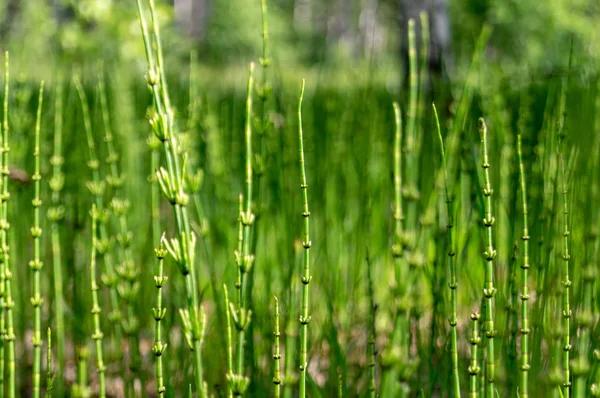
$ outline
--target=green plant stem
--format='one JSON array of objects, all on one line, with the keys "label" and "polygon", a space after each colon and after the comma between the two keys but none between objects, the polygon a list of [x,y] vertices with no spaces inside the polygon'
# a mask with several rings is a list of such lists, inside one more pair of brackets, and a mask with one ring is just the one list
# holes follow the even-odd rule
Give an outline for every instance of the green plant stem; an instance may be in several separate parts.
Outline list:
[{"label": "green plant stem", "polygon": [[529,296],[528,280],[529,276],[528,272],[530,267],[529,260],[529,243],[528,212],[526,181],[525,171],[522,154],[522,145],[521,136],[519,133],[517,143],[517,149],[519,165],[519,170],[523,219],[523,234],[521,238],[523,241],[523,259],[521,265],[521,326],[520,330],[521,338],[520,347],[521,351],[520,356],[520,372],[519,395],[524,398],[529,398],[528,377],[530,368],[529,359],[529,336],[530,332],[529,323],[529,308],[528,304]]},{"label": "green plant stem", "polygon": [[300,398],[306,398],[306,383],[308,367],[308,325],[311,319],[309,312],[309,285],[312,278],[310,274],[310,256],[309,258],[311,244],[309,231],[310,227],[309,217],[310,215],[308,203],[307,180],[306,176],[304,150],[303,138],[302,115],[302,106],[305,83],[303,79],[298,106],[298,128],[301,181],[301,186],[303,201],[303,209],[302,216],[304,219],[304,238],[303,242],[304,252],[304,261],[302,277],[301,279],[303,287],[302,292],[302,302],[300,319],[301,329],[300,364],[299,368],[300,372]]},{"label": "green plant stem", "polygon": [[485,373],[486,383],[486,397],[491,398],[496,398],[495,387],[495,371],[494,340],[496,332],[494,326],[494,296],[496,292],[494,285],[494,266],[493,261],[496,256],[496,251],[493,247],[493,242],[492,227],[495,220],[492,214],[492,205],[491,196],[493,192],[491,185],[489,169],[490,166],[488,154],[487,129],[484,121],[481,117],[479,120],[479,130],[481,138],[482,154],[482,166],[484,174],[484,186],[482,190],[484,201],[484,213],[483,224],[486,230],[486,247],[484,253],[484,257],[486,261],[485,272],[485,283],[483,291],[485,302],[485,334],[487,342],[486,369]]},{"label": "green plant stem", "polygon": [[458,344],[457,327],[458,323],[457,314],[457,290],[458,286],[457,279],[457,273],[455,261],[455,257],[456,253],[454,247],[452,230],[454,226],[452,202],[453,202],[449,187],[446,156],[440,124],[435,104],[432,104],[440,145],[444,174],[444,183],[445,199],[447,210],[447,236],[449,248],[448,253],[448,264],[450,272],[450,280],[448,284],[450,291],[450,295],[451,315],[449,321],[451,328],[451,356],[452,370],[453,392],[454,398],[461,397],[459,370],[458,361]]},{"label": "green plant stem", "polygon": [[102,349],[103,334],[101,330],[100,317],[101,309],[98,296],[99,287],[96,278],[96,257],[98,242],[97,234],[98,224],[98,210],[93,203],[92,208],[92,243],[90,265],[90,276],[92,303],[93,306],[91,311],[93,315],[94,331],[91,337],[95,341],[96,362],[99,381],[99,397],[104,398],[106,395],[105,375],[106,369],[103,359],[103,347]]},{"label": "green plant stem", "polygon": [[468,369],[470,377],[470,389],[469,398],[480,398],[478,380],[478,375],[481,370],[479,364],[479,344],[481,340],[479,333],[479,323],[480,315],[476,312],[471,314],[472,326],[472,335],[470,339],[471,348],[471,352],[470,365]]},{"label": "green plant stem", "polygon": [[40,222],[40,208],[42,204],[41,195],[40,152],[40,142],[41,116],[43,101],[44,83],[42,80],[39,91],[35,133],[35,140],[33,157],[35,166],[32,178],[34,182],[34,197],[32,201],[34,226],[30,229],[33,240],[34,254],[34,259],[28,263],[32,274],[33,287],[31,301],[34,312],[34,322],[32,344],[34,352],[32,380],[33,389],[32,393],[34,398],[39,398],[41,393],[41,347],[42,343],[41,332],[41,307],[43,300],[41,294],[40,279],[40,274],[43,267],[40,250],[40,238],[42,234],[42,230]]},{"label": "green plant stem", "polygon": [[53,389],[54,381],[55,377],[52,368],[52,338],[51,329],[52,328],[48,327],[47,332],[47,361],[46,365],[47,369],[46,386],[46,397],[51,398],[53,394]]},{"label": "green plant stem", "polygon": [[62,78],[58,78],[55,96],[54,135],[54,151],[50,161],[52,168],[52,176],[49,182],[50,190],[52,191],[51,200],[51,206],[48,210],[47,216],[51,224],[50,228],[51,232],[51,244],[53,265],[54,314],[56,338],[56,346],[58,361],[58,373],[61,378],[64,374],[65,358],[65,336],[64,313],[63,278],[62,271],[62,258],[60,236],[60,223],[64,216],[65,210],[61,203],[61,193],[64,187],[65,178],[61,168],[64,163],[64,158],[62,154],[63,124],[63,83]]},{"label": "green plant stem", "polygon": [[231,383],[234,374],[233,367],[233,347],[232,340],[231,319],[229,310],[230,306],[229,297],[227,287],[224,283],[223,285],[224,297],[225,302],[226,316],[226,338],[227,368],[227,372],[226,377],[228,381],[227,386],[227,394],[229,398],[233,398],[233,391]]},{"label": "green plant stem", "polygon": [[376,377],[376,315],[377,307],[375,303],[373,278],[372,275],[372,264],[367,254],[367,260],[368,292],[370,307],[370,328],[367,353],[368,357],[369,375],[369,384],[368,389],[370,398],[376,398],[377,394]]},{"label": "green plant stem", "polygon": [[7,394],[8,398],[14,398],[16,393],[16,375],[15,352],[15,335],[13,317],[13,311],[14,303],[12,295],[12,274],[9,259],[10,259],[8,241],[8,236],[10,225],[8,221],[8,202],[10,195],[8,190],[9,172],[9,156],[10,148],[8,140],[8,134],[9,130],[8,117],[9,79],[9,55],[7,51],[5,54],[5,74],[3,111],[4,109],[2,132],[2,157],[1,161],[2,185],[2,219],[0,223],[1,233],[2,269],[4,281],[4,289],[5,297],[4,308],[6,316],[6,327],[3,331],[4,351],[4,356],[7,362],[8,373]]},{"label": "green plant stem", "polygon": [[276,296],[274,296],[274,316],[275,320],[274,329],[274,352],[273,356],[274,364],[274,372],[273,380],[274,386],[274,394],[275,398],[281,398],[281,382],[282,384],[280,368],[281,369],[280,359],[281,361],[280,344],[280,339],[281,333],[280,333],[279,310],[279,302]]},{"label": "green plant stem", "polygon": [[165,315],[167,309],[162,306],[162,287],[166,284],[168,277],[164,275],[164,269],[163,262],[168,252],[164,247],[164,242],[165,238],[163,233],[159,246],[155,251],[155,255],[158,261],[157,274],[154,278],[157,290],[156,297],[156,305],[152,311],[155,321],[155,339],[152,351],[156,359],[156,376],[157,392],[159,397],[163,397],[165,395],[166,389],[164,382],[163,369],[163,363],[162,356],[168,344],[162,343],[162,335],[161,322]]}]

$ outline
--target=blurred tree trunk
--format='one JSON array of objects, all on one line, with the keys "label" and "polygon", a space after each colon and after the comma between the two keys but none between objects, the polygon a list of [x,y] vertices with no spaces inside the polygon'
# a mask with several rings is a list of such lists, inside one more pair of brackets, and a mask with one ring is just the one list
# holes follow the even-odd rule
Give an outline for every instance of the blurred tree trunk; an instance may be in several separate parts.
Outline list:
[{"label": "blurred tree trunk", "polygon": [[451,65],[451,42],[450,21],[448,13],[448,0],[399,0],[399,22],[401,34],[401,54],[406,61],[408,48],[407,37],[407,32],[408,20],[412,18],[415,20],[417,42],[417,47],[420,48],[421,34],[421,27],[419,14],[424,11],[428,14],[430,28],[429,57],[429,67],[432,72],[442,73],[443,70]]},{"label": "blurred tree trunk", "polygon": [[200,40],[205,39],[208,22],[210,3],[209,5],[210,0],[174,0],[175,16],[177,23],[180,27],[189,37]]}]

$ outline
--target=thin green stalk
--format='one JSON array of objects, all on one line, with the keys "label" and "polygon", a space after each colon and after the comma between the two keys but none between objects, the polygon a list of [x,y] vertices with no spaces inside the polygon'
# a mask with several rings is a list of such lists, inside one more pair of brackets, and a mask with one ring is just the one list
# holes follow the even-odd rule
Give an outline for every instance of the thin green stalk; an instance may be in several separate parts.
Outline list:
[{"label": "thin green stalk", "polygon": [[341,373],[338,373],[338,398],[343,398],[343,392],[344,388],[343,381],[343,377]]},{"label": "thin green stalk", "polygon": [[478,375],[481,370],[479,364],[479,344],[481,341],[479,334],[479,322],[480,316],[477,312],[471,313],[472,327],[472,335],[470,339],[471,348],[471,352],[470,365],[468,369],[470,377],[470,389],[469,398],[479,398],[480,394],[479,395]]},{"label": "thin green stalk", "polygon": [[155,255],[158,260],[157,274],[154,278],[157,290],[156,299],[156,305],[152,311],[155,321],[155,338],[152,351],[156,359],[156,376],[157,392],[159,397],[163,397],[165,393],[166,389],[164,384],[162,355],[167,347],[167,343],[162,343],[162,333],[161,322],[166,313],[166,308],[162,307],[162,289],[168,280],[168,276],[164,275],[163,262],[168,252],[164,247],[165,237],[163,233],[159,246],[155,251]]},{"label": "thin green stalk", "polygon": [[274,394],[275,398],[281,398],[281,366],[280,362],[281,358],[280,349],[280,340],[281,332],[280,334],[279,311],[279,302],[276,296],[274,296],[274,315],[275,319],[274,330],[274,352],[273,356],[274,364],[274,374],[273,378],[274,388]]},{"label": "thin green stalk", "polygon": [[560,187],[562,195],[563,215],[563,243],[562,252],[563,265],[561,275],[563,279],[561,282],[563,286],[562,303],[563,339],[562,343],[563,355],[563,382],[562,380],[563,394],[566,397],[570,397],[571,386],[570,353],[572,349],[570,330],[572,313],[570,303],[570,287],[572,283],[570,279],[569,268],[570,253],[569,250],[569,239],[570,233],[569,226],[568,189],[566,173],[566,168],[563,149],[564,130],[559,131],[558,156],[558,161],[560,165],[560,169],[562,184]]},{"label": "thin green stalk", "polygon": [[529,359],[529,336],[530,332],[529,323],[529,308],[528,304],[529,296],[528,280],[529,276],[528,272],[530,267],[529,260],[529,243],[528,212],[526,181],[525,171],[522,154],[522,145],[521,136],[519,133],[517,143],[517,150],[518,156],[521,194],[521,198],[523,211],[523,234],[521,239],[523,240],[523,259],[521,265],[522,272],[521,277],[521,326],[520,330],[521,338],[520,346],[521,350],[520,357],[520,372],[519,395],[524,398],[529,398],[528,377],[530,368]]},{"label": "thin green stalk", "polygon": [[99,287],[96,278],[96,258],[98,243],[97,233],[99,220],[98,221],[99,213],[94,203],[92,206],[92,243],[90,265],[90,277],[92,301],[93,306],[91,311],[93,315],[94,330],[91,336],[95,343],[96,361],[97,369],[99,380],[99,397],[104,398],[106,395],[105,376],[106,368],[103,359],[103,350],[102,346],[103,334],[101,329],[100,318],[101,309],[98,297],[98,293]]},{"label": "thin green stalk", "polygon": [[369,397],[374,398],[377,396],[376,378],[376,315],[377,307],[375,303],[374,292],[374,287],[372,275],[372,264],[367,254],[367,265],[368,287],[368,292],[370,304],[370,328],[367,353],[368,357],[369,375]]},{"label": "thin green stalk", "polygon": [[1,164],[2,180],[2,218],[0,222],[1,234],[2,268],[2,272],[4,280],[4,289],[5,297],[4,308],[6,315],[6,327],[3,331],[4,351],[4,355],[8,364],[8,373],[7,394],[8,398],[14,398],[16,391],[15,337],[13,317],[13,311],[14,303],[12,295],[12,274],[9,259],[10,259],[8,241],[8,236],[10,225],[8,221],[8,202],[10,195],[8,190],[9,162],[9,156],[10,148],[8,140],[9,125],[8,120],[9,74],[9,55],[7,51],[5,54],[5,71],[4,92],[2,136],[2,146],[1,150],[2,154]]},{"label": "thin green stalk", "polygon": [[454,247],[452,229],[454,225],[452,203],[453,201],[448,184],[447,162],[443,139],[439,120],[435,104],[432,104],[440,145],[444,174],[444,182],[445,200],[447,207],[447,236],[449,248],[448,253],[448,264],[450,272],[450,279],[448,286],[450,290],[451,300],[451,315],[449,321],[451,328],[451,354],[452,370],[453,394],[455,398],[461,396],[459,371],[458,360],[458,344],[457,327],[458,323],[457,314],[457,273],[455,259],[456,252]]},{"label": "thin green stalk", "polygon": [[82,346],[77,348],[77,357],[76,361],[77,373],[77,382],[74,384],[72,393],[75,398],[86,398],[90,396],[90,389],[88,385],[88,379],[87,362],[89,355],[89,350],[86,346]]},{"label": "thin green stalk", "polygon": [[308,367],[308,325],[311,319],[309,312],[309,285],[312,278],[310,274],[310,259],[309,257],[311,244],[309,232],[310,225],[309,220],[310,214],[308,204],[307,180],[306,176],[304,152],[302,120],[302,106],[305,84],[303,79],[298,105],[298,126],[299,148],[301,179],[301,186],[303,201],[303,209],[302,216],[304,219],[304,239],[302,244],[305,249],[303,271],[301,280],[303,285],[302,294],[302,299],[301,314],[299,319],[301,327],[300,368],[300,398],[306,398],[306,383]]},{"label": "thin green stalk", "polygon": [[44,87],[43,80],[40,85],[35,130],[35,140],[33,157],[35,166],[32,178],[34,182],[34,197],[32,201],[34,226],[30,229],[33,240],[34,254],[33,260],[29,262],[29,267],[31,271],[33,284],[32,295],[30,300],[34,311],[34,322],[32,343],[34,352],[33,365],[32,382],[33,388],[32,392],[34,398],[39,398],[41,393],[41,347],[42,343],[41,332],[41,307],[43,300],[41,293],[40,280],[40,274],[43,267],[40,250],[40,238],[42,234],[42,230],[40,222],[40,208],[42,204],[41,195],[40,149],[41,111],[42,113]]},{"label": "thin green stalk", "polygon": [[53,275],[54,305],[54,312],[58,366],[58,374],[61,379],[64,374],[65,358],[65,336],[64,313],[63,278],[62,273],[62,258],[60,236],[60,224],[64,217],[65,210],[61,203],[61,193],[64,187],[65,178],[61,168],[64,163],[64,158],[62,154],[63,124],[63,81],[59,77],[55,94],[54,135],[54,150],[53,155],[50,160],[52,167],[52,176],[49,182],[49,187],[52,192],[51,199],[51,205],[47,212],[47,217],[50,222]]},{"label": "thin green stalk", "polygon": [[233,369],[233,354],[232,337],[230,313],[229,311],[230,305],[227,287],[224,283],[223,285],[224,297],[225,302],[226,316],[226,341],[227,363],[227,372],[226,377],[228,382],[227,385],[227,394],[229,398],[233,398],[233,391],[231,383],[234,374]]},{"label": "thin green stalk", "polygon": [[157,177],[163,193],[172,205],[173,209],[177,232],[177,236],[167,248],[178,264],[185,279],[185,285],[187,300],[187,310],[180,310],[187,342],[194,355],[194,371],[196,388],[199,398],[203,398],[205,394],[203,381],[202,350],[202,342],[204,333],[205,319],[203,309],[198,304],[198,298],[194,254],[195,238],[192,234],[186,207],[190,199],[184,189],[185,165],[180,164],[182,155],[177,152],[178,145],[174,122],[174,113],[171,107],[167,90],[159,28],[156,16],[156,12],[153,0],[148,0],[152,22],[152,32],[156,47],[156,52],[154,52],[141,3],[141,0],[136,0],[139,21],[145,48],[148,71],[147,81],[152,94],[154,111],[150,118],[150,123],[157,138],[162,142],[167,163],[167,169],[161,168],[157,170]]},{"label": "thin green stalk", "polygon": [[51,329],[52,328],[48,327],[47,332],[47,356],[46,361],[47,359],[46,366],[47,370],[46,383],[46,397],[51,398],[53,394],[53,389],[55,377],[54,373],[52,369],[52,338]]},{"label": "thin green stalk", "polygon": [[486,230],[486,247],[483,254],[486,261],[485,274],[485,282],[483,292],[485,299],[485,334],[487,341],[486,370],[485,374],[486,382],[486,397],[491,398],[496,398],[495,387],[495,371],[494,340],[496,332],[494,328],[494,296],[496,292],[494,285],[494,266],[493,261],[496,256],[496,251],[493,247],[493,242],[492,227],[495,221],[492,215],[492,205],[491,196],[493,192],[491,186],[491,182],[489,170],[490,166],[488,154],[487,128],[482,117],[478,120],[481,138],[482,154],[482,166],[484,174],[484,185],[482,191],[484,199],[484,213],[483,224]]}]

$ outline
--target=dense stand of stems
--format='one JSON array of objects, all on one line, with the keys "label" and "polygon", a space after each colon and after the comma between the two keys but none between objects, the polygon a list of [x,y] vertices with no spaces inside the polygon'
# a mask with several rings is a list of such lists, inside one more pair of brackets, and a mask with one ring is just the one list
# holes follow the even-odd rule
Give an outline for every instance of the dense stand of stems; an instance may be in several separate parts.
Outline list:
[{"label": "dense stand of stems", "polygon": [[486,246],[484,253],[484,257],[486,261],[485,272],[485,280],[483,292],[485,300],[485,312],[484,319],[486,343],[485,377],[486,381],[485,393],[487,398],[493,398],[496,396],[495,391],[495,371],[494,338],[496,333],[494,323],[494,298],[496,291],[494,284],[494,266],[493,262],[496,256],[496,251],[493,246],[493,242],[492,227],[495,221],[492,215],[492,205],[491,196],[493,192],[491,182],[489,170],[490,166],[488,152],[487,129],[484,119],[480,118],[478,122],[481,139],[482,161],[481,168],[482,166],[484,177],[484,185],[482,191],[484,199],[484,213],[483,224],[485,228]]},{"label": "dense stand of stems", "polygon": [[106,395],[106,386],[105,379],[106,367],[103,358],[103,333],[101,329],[101,323],[100,319],[101,309],[100,303],[98,295],[99,286],[97,282],[96,269],[96,262],[98,242],[98,219],[99,213],[94,203],[91,210],[92,220],[92,242],[90,264],[90,279],[92,302],[92,309],[94,329],[91,337],[94,341],[95,347],[96,363],[99,381],[99,397],[104,398]]},{"label": "dense stand of stems", "polygon": [[448,285],[450,292],[451,315],[449,321],[451,328],[451,353],[453,394],[455,398],[461,396],[459,371],[458,360],[458,344],[457,327],[458,323],[457,314],[457,290],[458,286],[457,279],[457,273],[455,259],[456,254],[454,246],[452,230],[454,226],[453,211],[452,205],[453,201],[452,195],[450,192],[447,169],[447,162],[443,139],[439,120],[436,107],[433,104],[433,109],[440,146],[443,166],[445,199],[447,211],[447,236],[449,249],[448,250],[448,263],[450,278]]},{"label": "dense stand of stems", "polygon": [[177,236],[173,249],[169,250],[176,260],[185,279],[185,287],[187,299],[187,309],[181,312],[190,347],[194,356],[194,372],[197,395],[201,398],[205,396],[203,377],[202,357],[201,353],[204,330],[204,315],[198,303],[198,299],[194,253],[195,238],[191,232],[187,209],[189,198],[184,189],[185,165],[181,165],[181,156],[178,152],[179,147],[174,121],[174,112],[171,106],[167,88],[160,32],[153,0],[148,0],[152,23],[152,41],[147,25],[141,0],[136,0],[138,12],[138,17],[143,38],[148,70],[147,80],[153,99],[153,114],[150,118],[150,123],[157,138],[162,142],[167,163],[167,169],[162,168],[158,170],[157,175],[163,193],[172,205],[176,224]]},{"label": "dense stand of stems", "polygon": [[8,120],[9,74],[9,55],[7,51],[5,54],[5,71],[4,92],[3,111],[1,161],[2,187],[2,193],[1,197],[2,205],[2,212],[0,221],[2,265],[1,274],[4,285],[4,308],[6,319],[5,329],[2,330],[3,334],[2,339],[4,343],[4,358],[7,363],[8,381],[6,389],[8,398],[14,398],[16,393],[16,375],[15,352],[15,334],[13,316],[13,310],[14,304],[12,293],[12,273],[9,260],[10,259],[8,241],[8,236],[10,225],[8,221],[8,202],[10,195],[8,190],[9,172],[9,156],[10,148],[8,138],[9,127]]},{"label": "dense stand of stems", "polygon": [[311,244],[310,237],[310,230],[308,198],[308,189],[305,166],[302,119],[302,106],[305,84],[303,79],[298,105],[298,116],[299,158],[301,177],[301,187],[303,203],[303,210],[301,214],[304,220],[303,242],[304,252],[303,270],[301,279],[302,285],[302,298],[301,313],[299,320],[301,325],[300,354],[300,364],[299,368],[300,372],[300,398],[306,398],[306,385],[308,366],[308,325],[312,319],[309,313],[309,287],[312,277],[310,274],[310,256],[309,258]]},{"label": "dense stand of stems", "polygon": [[64,163],[63,150],[63,82],[60,78],[57,83],[55,97],[54,130],[53,154],[50,159],[50,163],[52,167],[52,175],[49,181],[49,185],[51,192],[51,205],[48,210],[47,215],[50,222],[53,276],[54,310],[54,315],[56,339],[56,345],[58,364],[58,374],[60,378],[64,375],[65,357],[64,297],[63,290],[62,257],[60,235],[60,224],[64,216],[65,209],[62,205],[61,198],[61,193],[64,187],[65,177],[61,167]]},{"label": "dense stand of stems", "polygon": [[274,349],[273,358],[274,362],[273,365],[274,369],[273,372],[274,394],[275,398],[281,398],[281,386],[282,382],[281,375],[281,366],[280,362],[281,358],[280,347],[280,323],[279,306],[279,302],[276,296],[274,296],[274,319],[275,317],[273,336],[274,334]]},{"label": "dense stand of stems", "polygon": [[521,238],[523,242],[523,258],[521,262],[521,318],[521,325],[520,332],[521,336],[520,347],[521,351],[520,356],[520,362],[519,395],[524,398],[529,398],[528,376],[530,368],[529,359],[529,336],[530,332],[529,321],[529,305],[528,307],[529,293],[528,281],[529,275],[528,271],[530,267],[529,260],[529,241],[528,210],[525,169],[523,163],[521,135],[519,133],[517,143],[517,149],[519,165],[519,170],[521,194],[523,221],[523,232]]},{"label": "dense stand of stems", "polygon": [[160,242],[159,247],[155,249],[155,255],[157,259],[157,273],[154,278],[155,284],[157,289],[156,298],[156,305],[152,310],[153,316],[155,320],[155,330],[154,343],[152,351],[156,359],[156,375],[157,393],[159,397],[163,397],[166,391],[166,388],[164,383],[162,355],[167,348],[167,344],[162,342],[162,331],[161,322],[166,313],[166,309],[162,305],[162,289],[168,280],[168,276],[164,275],[164,268],[163,263],[168,251],[164,247],[164,234]]},{"label": "dense stand of stems", "polygon": [[32,201],[34,226],[31,229],[31,234],[33,239],[34,257],[28,264],[32,274],[33,287],[32,291],[31,304],[34,310],[33,331],[32,345],[34,351],[32,381],[33,389],[32,393],[34,398],[39,398],[41,391],[41,347],[42,343],[41,330],[41,307],[43,300],[41,293],[40,279],[40,274],[43,267],[40,250],[40,239],[42,234],[42,230],[40,222],[40,208],[42,204],[41,193],[40,152],[40,138],[42,105],[43,105],[44,82],[42,80],[39,91],[37,114],[36,118],[34,150],[33,154],[34,162],[34,173],[31,178],[34,182],[34,197]]}]

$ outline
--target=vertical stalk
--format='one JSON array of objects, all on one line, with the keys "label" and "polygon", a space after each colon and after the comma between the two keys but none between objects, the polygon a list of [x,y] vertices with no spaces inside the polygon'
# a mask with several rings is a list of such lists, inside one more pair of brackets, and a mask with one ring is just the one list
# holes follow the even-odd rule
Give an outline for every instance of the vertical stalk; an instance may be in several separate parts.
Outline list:
[{"label": "vertical stalk", "polygon": [[155,321],[155,337],[152,351],[156,359],[156,376],[157,392],[159,397],[163,397],[165,393],[166,389],[164,384],[162,355],[168,345],[162,342],[162,337],[161,321],[164,317],[166,312],[166,308],[162,307],[162,289],[168,280],[168,276],[164,275],[163,263],[168,251],[164,247],[164,242],[165,238],[163,234],[158,248],[155,249],[155,255],[158,260],[157,273],[154,279],[157,290],[156,297],[156,305],[152,311]]},{"label": "vertical stalk", "polygon": [[301,314],[299,319],[301,328],[300,367],[300,398],[306,398],[306,385],[308,362],[308,325],[311,319],[309,312],[309,285],[312,278],[310,274],[310,259],[309,257],[311,244],[309,232],[310,225],[309,220],[310,214],[308,204],[307,180],[306,176],[304,152],[303,139],[302,116],[302,106],[305,84],[303,79],[298,105],[298,116],[299,158],[301,177],[301,186],[303,201],[303,209],[302,216],[304,219],[304,235],[303,246],[305,250],[303,270],[301,281],[303,286],[302,293],[302,299]]},{"label": "vertical stalk", "polygon": [[227,370],[226,377],[228,382],[227,385],[227,394],[228,398],[233,398],[233,393],[232,382],[234,374],[233,367],[233,352],[232,339],[230,309],[229,311],[230,306],[229,297],[227,287],[224,283],[223,285],[224,295],[226,314],[226,342],[227,364]]},{"label": "vertical stalk", "polygon": [[10,226],[8,219],[8,201],[10,197],[8,189],[9,163],[9,156],[10,148],[8,140],[9,125],[8,120],[9,74],[9,53],[5,51],[5,71],[3,113],[2,136],[2,146],[1,150],[2,154],[1,164],[2,184],[2,211],[0,224],[1,234],[2,272],[4,280],[4,288],[5,298],[4,307],[6,318],[6,327],[3,331],[4,351],[5,360],[7,361],[8,374],[7,393],[8,398],[14,398],[16,391],[15,339],[15,335],[13,317],[13,312],[14,302],[12,296],[12,274],[9,259],[10,259],[8,241],[8,234]]},{"label": "vertical stalk", "polygon": [[46,361],[47,359],[46,366],[47,370],[46,385],[46,397],[51,398],[53,394],[53,389],[54,381],[55,377],[52,368],[52,340],[51,329],[52,328],[48,327],[47,332],[47,356]]},{"label": "vertical stalk", "polygon": [[43,102],[44,82],[42,81],[39,89],[38,104],[35,129],[34,160],[34,172],[32,179],[34,182],[34,197],[32,201],[34,226],[30,229],[33,240],[34,259],[29,262],[29,267],[31,271],[33,284],[32,296],[30,300],[34,311],[34,319],[32,345],[34,350],[32,381],[33,389],[32,393],[34,398],[39,398],[41,391],[41,347],[42,343],[41,332],[41,307],[43,300],[41,295],[40,280],[40,273],[43,266],[40,251],[40,238],[42,234],[42,229],[40,225],[40,209],[42,202],[40,195],[41,191],[40,156],[40,144],[41,114]]},{"label": "vertical stalk", "polygon": [[489,170],[490,166],[488,154],[487,127],[482,117],[478,120],[481,138],[482,154],[482,165],[484,176],[484,186],[482,191],[484,199],[484,213],[483,224],[486,230],[486,247],[483,254],[486,261],[485,272],[485,282],[483,292],[486,304],[484,321],[485,323],[485,334],[487,341],[486,370],[485,374],[486,382],[486,386],[485,390],[487,398],[495,398],[496,394],[494,385],[495,381],[495,370],[494,339],[496,332],[494,328],[494,296],[496,292],[494,285],[494,266],[493,261],[496,256],[496,251],[493,247],[493,242],[492,227],[495,221],[492,215],[492,205],[491,196],[493,192],[491,185],[490,175]]},{"label": "vertical stalk", "polygon": [[98,228],[98,210],[93,203],[91,212],[92,218],[92,243],[90,265],[90,276],[92,303],[92,309],[94,329],[92,336],[91,336],[95,343],[96,362],[99,381],[99,396],[102,398],[106,397],[105,376],[106,368],[103,359],[103,350],[102,346],[103,334],[101,329],[100,318],[101,309],[98,297],[98,293],[99,287],[96,278],[96,256],[98,244],[97,232]]},{"label": "vertical stalk", "polygon": [[50,159],[50,163],[52,167],[52,176],[49,182],[49,187],[52,192],[51,199],[51,205],[47,212],[47,217],[50,222],[53,276],[54,303],[54,313],[59,377],[64,376],[65,355],[64,297],[63,292],[62,259],[60,236],[60,223],[64,216],[64,208],[61,204],[61,193],[64,187],[65,178],[61,168],[64,163],[64,158],[62,154],[63,120],[63,79],[59,78],[57,84],[55,96],[54,137],[54,150],[53,155]]},{"label": "vertical stalk", "polygon": [[274,315],[275,319],[274,330],[274,352],[273,356],[274,364],[274,374],[273,378],[274,388],[274,394],[275,398],[281,398],[281,382],[282,384],[280,368],[281,370],[280,359],[281,361],[280,347],[280,339],[281,333],[280,333],[279,310],[279,302],[276,296],[274,296]]},{"label": "vertical stalk", "polygon": [[528,279],[529,275],[528,272],[530,267],[529,260],[529,243],[528,212],[526,181],[525,171],[522,154],[522,145],[521,136],[519,133],[517,144],[522,207],[523,209],[523,234],[521,239],[523,240],[523,259],[521,265],[522,272],[521,277],[521,326],[520,330],[521,336],[520,349],[521,347],[520,362],[519,395],[524,398],[529,398],[528,379],[528,373],[530,369],[529,358],[529,335],[530,331],[529,324],[529,308],[528,303],[529,297]]},{"label": "vertical stalk", "polygon": [[458,345],[457,326],[458,322],[457,315],[457,273],[455,261],[454,261],[456,253],[454,247],[452,229],[454,225],[452,203],[453,201],[448,184],[447,162],[441,130],[440,124],[435,104],[433,104],[433,109],[440,146],[443,166],[444,178],[445,201],[447,206],[447,236],[449,248],[448,253],[448,263],[450,274],[450,279],[448,286],[450,290],[451,302],[451,315],[449,321],[451,328],[451,358],[452,368],[453,396],[456,398],[461,396],[459,371],[458,362]]},{"label": "vertical stalk", "polygon": [[470,377],[470,390],[469,398],[480,398],[478,380],[478,375],[481,370],[479,364],[479,348],[478,346],[481,340],[479,333],[479,322],[480,316],[477,312],[471,313],[472,327],[472,335],[470,339],[471,348],[471,352],[470,365],[468,369]]},{"label": "vertical stalk", "polygon": [[368,357],[369,375],[369,385],[368,389],[370,398],[376,398],[377,394],[376,379],[376,315],[377,307],[375,303],[374,292],[374,287],[372,275],[372,264],[367,254],[367,264],[368,288],[370,315],[370,328],[367,353]]}]

